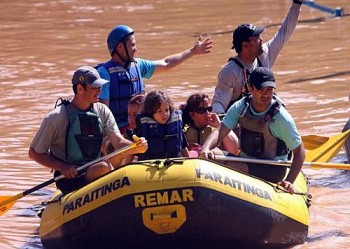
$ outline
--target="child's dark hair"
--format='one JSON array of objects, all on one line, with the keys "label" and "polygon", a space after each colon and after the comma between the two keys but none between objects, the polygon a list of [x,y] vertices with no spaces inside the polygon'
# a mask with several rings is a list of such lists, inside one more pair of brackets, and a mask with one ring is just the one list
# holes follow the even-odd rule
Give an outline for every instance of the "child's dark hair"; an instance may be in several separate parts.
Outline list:
[{"label": "child's dark hair", "polygon": [[159,90],[155,90],[148,93],[145,100],[142,113],[146,114],[147,116],[152,117],[154,113],[155,114],[157,110],[161,105],[161,104],[165,102],[169,104],[170,114],[172,114],[174,110],[174,105],[172,101],[165,92]]},{"label": "child's dark hair", "polygon": [[205,94],[201,94],[197,93],[196,94],[192,94],[188,99],[186,103],[180,106],[180,111],[181,109],[183,113],[182,116],[183,124],[192,125],[194,124],[194,122],[190,115],[190,112],[194,112],[196,108],[198,108],[203,101],[208,100],[209,102],[209,96]]},{"label": "child's dark hair", "polygon": [[130,99],[130,101],[128,103],[128,105],[135,105],[142,106],[144,103],[146,96],[144,93],[139,93],[135,95]]}]

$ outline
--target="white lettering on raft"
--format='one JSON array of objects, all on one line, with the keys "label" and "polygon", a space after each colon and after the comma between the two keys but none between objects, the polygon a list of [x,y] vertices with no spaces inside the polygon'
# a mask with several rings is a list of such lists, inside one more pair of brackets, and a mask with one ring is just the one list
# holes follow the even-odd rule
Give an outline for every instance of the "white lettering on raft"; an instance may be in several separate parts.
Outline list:
[{"label": "white lettering on raft", "polygon": [[209,179],[209,180],[234,188],[259,197],[268,200],[272,201],[272,199],[270,195],[267,191],[263,191],[263,190],[259,188],[244,182],[227,177],[229,176],[224,176],[224,177],[219,174],[215,172],[203,172],[199,169],[196,169],[196,177],[199,178]]}]

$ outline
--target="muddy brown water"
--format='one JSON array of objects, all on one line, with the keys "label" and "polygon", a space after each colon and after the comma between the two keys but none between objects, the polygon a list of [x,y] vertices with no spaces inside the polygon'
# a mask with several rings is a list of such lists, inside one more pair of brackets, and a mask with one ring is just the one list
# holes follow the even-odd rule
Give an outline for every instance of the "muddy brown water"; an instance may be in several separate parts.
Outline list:
[{"label": "muddy brown water", "polygon": [[[199,34],[208,35],[215,41],[212,53],[204,56],[197,56],[170,72],[156,76],[146,82],[146,90],[163,89],[170,93],[177,104],[183,103],[188,96],[195,92],[204,92],[212,96],[219,69],[233,53],[230,48],[232,31],[238,24],[248,22],[269,27],[263,34],[265,41],[272,37],[288,10],[291,0],[254,1],[250,0],[220,0],[216,1],[198,0],[153,1],[133,0],[127,2],[106,0],[74,0],[38,1],[2,0],[0,6],[0,96],[0,196],[11,196],[24,191],[51,178],[49,170],[31,161],[27,154],[29,145],[45,114],[52,109],[57,98],[72,96],[70,80],[74,70],[81,65],[93,65],[108,59],[106,37],[112,27],[118,24],[127,24],[135,29],[139,56],[148,59],[158,59],[192,46]],[[349,117],[350,39],[349,4],[347,0],[318,0],[317,3],[334,8],[338,6],[343,7],[346,15],[336,19],[331,14],[303,5],[300,21],[292,37],[279,56],[273,68],[278,82],[278,92],[287,104],[289,110],[295,119],[299,130],[302,134],[333,135],[339,133]],[[307,243],[293,248],[350,248],[350,214],[348,193],[350,188],[350,175],[348,171],[304,169],[305,173],[310,177],[313,200],[310,210],[310,231]],[[10,211],[0,217],[0,248],[42,248],[37,231],[40,219],[35,215],[42,202],[49,198],[55,188],[51,185],[17,201]],[[340,155],[335,160],[342,161],[345,155]]]}]

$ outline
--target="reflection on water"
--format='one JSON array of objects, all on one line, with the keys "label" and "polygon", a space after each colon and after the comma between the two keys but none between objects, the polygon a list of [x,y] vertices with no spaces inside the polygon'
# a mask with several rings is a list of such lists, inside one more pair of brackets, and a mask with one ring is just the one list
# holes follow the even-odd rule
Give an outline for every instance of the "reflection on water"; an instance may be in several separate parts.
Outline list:
[{"label": "reflection on water", "polygon": [[[209,34],[215,42],[212,54],[193,58],[187,63],[168,73],[156,76],[146,82],[147,91],[157,88],[166,90],[177,104],[183,103],[192,92],[201,91],[212,96],[218,71],[231,55],[232,30],[239,24],[246,22],[268,26],[262,37],[267,41],[278,28],[290,5],[290,0],[270,0],[259,2],[248,0],[219,0],[215,2],[204,0],[186,0],[147,2],[142,0],[125,2],[107,0],[83,1],[68,0],[60,1],[37,1],[3,0],[1,4],[0,27],[1,36],[0,81],[0,155],[1,159],[0,174],[0,194],[11,196],[31,188],[51,178],[49,170],[29,160],[27,153],[30,142],[42,119],[53,107],[58,97],[72,97],[70,81],[73,70],[84,64],[93,65],[108,59],[106,37],[111,28],[118,24],[128,24],[135,29],[139,56],[150,59],[158,59],[191,46],[200,34]],[[350,25],[348,15],[338,19],[318,10],[303,6],[300,21],[292,37],[277,59],[274,68],[278,84],[278,92],[294,117],[302,134],[332,135],[340,132],[349,117],[349,87],[350,71],[347,63],[350,59],[350,41],[348,32]],[[310,176],[312,200],[310,233],[308,243],[294,248],[347,248],[350,244],[350,223],[348,194],[350,178],[348,172],[333,170],[304,170]],[[37,230],[40,221],[36,214],[42,202],[50,197],[54,189],[52,185],[20,199],[7,213],[0,217],[0,248],[41,248]],[[339,6],[347,8],[348,0],[318,0],[318,2],[333,8]]]}]

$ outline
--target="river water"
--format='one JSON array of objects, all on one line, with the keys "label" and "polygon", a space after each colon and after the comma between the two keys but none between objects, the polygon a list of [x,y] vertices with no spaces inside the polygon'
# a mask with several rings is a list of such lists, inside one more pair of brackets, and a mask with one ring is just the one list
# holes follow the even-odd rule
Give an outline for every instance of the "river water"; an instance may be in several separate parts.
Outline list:
[{"label": "river water", "polygon": [[[269,27],[262,35],[265,40],[271,38],[287,12],[292,1],[286,0],[267,0],[263,1],[243,0],[219,0],[215,1],[201,0],[162,0],[156,1],[134,0],[129,1],[95,0],[25,0],[1,0],[0,11],[0,97],[0,196],[11,196],[22,192],[51,178],[49,170],[31,161],[27,154],[29,145],[45,114],[53,108],[57,97],[72,97],[70,79],[75,69],[82,65],[93,65],[109,58],[106,46],[106,37],[112,27],[118,24],[127,24],[135,29],[139,57],[155,60],[192,46],[199,34],[208,35],[215,41],[212,53],[204,56],[197,56],[170,72],[156,76],[146,82],[146,90],[163,89],[169,93],[177,104],[183,103],[190,94],[198,91],[213,95],[217,74],[220,68],[233,53],[230,48],[232,31],[238,24],[248,22]],[[339,6],[344,8],[345,16],[335,19],[331,14],[303,5],[300,21],[292,37],[279,56],[273,68],[278,82],[278,93],[284,100],[295,119],[300,132],[304,135],[311,134],[330,136],[340,132],[349,117],[350,43],[350,20],[346,12],[350,9],[348,0],[317,0],[317,3],[334,8]],[[314,170],[305,168],[305,172],[310,178],[312,199],[310,232],[307,243],[293,248],[350,248],[350,214],[348,192],[350,188],[350,175],[348,171],[332,170]],[[0,217],[0,248],[42,248],[37,232],[40,220],[36,214],[42,202],[49,198],[55,188],[51,185],[21,199],[5,214]],[[341,155],[335,159],[341,162],[345,157]]]}]

